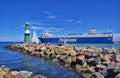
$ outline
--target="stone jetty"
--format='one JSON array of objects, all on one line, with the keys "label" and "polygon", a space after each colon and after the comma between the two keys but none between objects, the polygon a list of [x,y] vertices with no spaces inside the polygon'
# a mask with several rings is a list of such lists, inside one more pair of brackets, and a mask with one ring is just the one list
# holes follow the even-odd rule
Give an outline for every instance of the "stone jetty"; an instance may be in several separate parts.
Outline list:
[{"label": "stone jetty", "polygon": [[85,47],[71,46],[59,46],[52,44],[46,44],[42,43],[40,44],[13,44],[9,46],[7,46],[7,48],[21,52],[25,54],[28,54],[33,56],[37,56],[48,60],[55,64],[60,65],[62,65],[68,69],[72,71],[76,71],[79,74],[83,76],[83,78],[120,78],[120,50],[115,48],[96,48],[91,46],[86,48]]},{"label": "stone jetty", "polygon": [[48,78],[46,77],[41,75],[37,75],[33,76],[33,72],[25,71],[11,71],[9,67],[8,69],[7,67],[3,65],[1,66],[0,67],[0,78]]}]

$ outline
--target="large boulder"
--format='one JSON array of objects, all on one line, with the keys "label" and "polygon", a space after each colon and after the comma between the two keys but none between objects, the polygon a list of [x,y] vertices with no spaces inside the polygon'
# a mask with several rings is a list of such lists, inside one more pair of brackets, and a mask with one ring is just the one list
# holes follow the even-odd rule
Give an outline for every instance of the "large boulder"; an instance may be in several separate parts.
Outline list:
[{"label": "large boulder", "polygon": [[76,56],[76,62],[81,65],[85,62],[85,56],[83,55],[78,55],[80,56]]},{"label": "large boulder", "polygon": [[101,64],[97,64],[96,67],[99,69],[105,69],[106,67],[106,66]]},{"label": "large boulder", "polygon": [[96,72],[92,74],[96,77],[94,78],[105,78],[100,72]]},{"label": "large boulder", "polygon": [[79,52],[80,55],[84,55],[85,53],[85,49],[81,49]]},{"label": "large boulder", "polygon": [[38,75],[34,76],[34,78],[48,78],[46,77],[41,75]]},{"label": "large boulder", "polygon": [[75,68],[76,72],[80,74],[82,69],[80,65],[78,64],[76,64]]},{"label": "large boulder", "polygon": [[114,77],[116,78],[120,78],[120,73],[119,73]]},{"label": "large boulder", "polygon": [[19,77],[22,78],[30,78],[31,77],[33,73],[32,72],[24,71],[20,71],[18,74]]},{"label": "large boulder", "polygon": [[108,62],[109,64],[110,60],[110,55],[108,54],[103,55],[103,58],[101,58],[102,60]]},{"label": "large boulder", "polygon": [[84,62],[82,66],[82,68],[86,68],[88,66],[87,63],[88,62]]},{"label": "large boulder", "polygon": [[94,73],[95,71],[95,67],[92,66],[87,68],[87,73]]},{"label": "large boulder", "polygon": [[41,52],[42,51],[45,51],[46,47],[47,46],[44,46],[40,47]]},{"label": "large boulder", "polygon": [[73,62],[76,62],[76,56],[72,56],[74,57],[71,57],[71,61]]},{"label": "large boulder", "polygon": [[99,63],[99,59],[95,58],[89,58],[91,59],[87,59],[87,64],[90,66],[95,66]]},{"label": "large boulder", "polygon": [[95,50],[92,52],[94,57],[98,57],[100,53],[96,50]]},{"label": "large boulder", "polygon": [[120,62],[120,54],[115,54],[111,56],[111,61],[113,61]]},{"label": "large boulder", "polygon": [[107,78],[114,78],[115,74],[116,74],[115,70],[116,64],[115,62],[113,62],[109,63],[109,64],[101,73]]},{"label": "large boulder", "polygon": [[66,59],[66,63],[71,64],[72,60],[71,61],[71,57],[69,57]]},{"label": "large boulder", "polygon": [[70,56],[76,56],[76,51],[72,50],[71,49]]}]

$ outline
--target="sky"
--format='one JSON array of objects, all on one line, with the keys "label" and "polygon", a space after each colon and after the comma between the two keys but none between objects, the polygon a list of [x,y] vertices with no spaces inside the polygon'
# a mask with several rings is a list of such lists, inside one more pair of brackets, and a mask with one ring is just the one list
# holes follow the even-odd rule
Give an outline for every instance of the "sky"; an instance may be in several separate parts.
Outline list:
[{"label": "sky", "polygon": [[40,35],[44,32],[47,32],[56,35],[62,35],[71,34],[88,33],[90,32],[90,28],[95,27],[98,33],[107,32],[111,31],[110,30],[109,28],[111,25],[112,31],[114,34],[114,40],[120,40],[120,0],[0,0],[0,41],[23,41],[24,39],[24,25],[26,22],[30,24],[30,33],[32,38],[33,30],[36,29],[37,36],[42,36]]}]

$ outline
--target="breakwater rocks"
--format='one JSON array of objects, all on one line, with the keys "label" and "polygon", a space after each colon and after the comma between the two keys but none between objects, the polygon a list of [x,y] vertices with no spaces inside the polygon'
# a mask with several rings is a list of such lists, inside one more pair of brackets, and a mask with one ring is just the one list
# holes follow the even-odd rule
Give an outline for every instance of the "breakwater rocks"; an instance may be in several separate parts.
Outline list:
[{"label": "breakwater rocks", "polygon": [[47,77],[40,75],[33,76],[33,73],[32,72],[24,71],[10,71],[10,68],[5,67],[7,66],[2,65],[0,68],[0,78],[47,78]]},{"label": "breakwater rocks", "polygon": [[53,63],[55,64],[62,65],[70,70],[75,71],[81,75],[83,76],[83,78],[114,78],[120,78],[120,51],[119,49],[111,48],[96,48],[91,46],[86,48],[85,47],[67,46],[58,46],[51,44],[46,44],[40,43],[42,44],[15,44],[8,46],[7,47],[7,48],[21,52],[25,54],[30,54],[28,55],[36,56],[49,60]]}]

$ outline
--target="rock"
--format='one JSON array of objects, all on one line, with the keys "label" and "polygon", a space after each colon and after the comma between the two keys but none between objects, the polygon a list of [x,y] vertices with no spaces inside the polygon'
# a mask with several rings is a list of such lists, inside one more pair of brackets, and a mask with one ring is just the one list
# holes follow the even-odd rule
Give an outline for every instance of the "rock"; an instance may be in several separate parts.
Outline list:
[{"label": "rock", "polygon": [[82,48],[79,52],[80,55],[84,55],[85,54],[85,50],[83,49]]},{"label": "rock", "polygon": [[101,72],[105,77],[110,78],[114,78],[116,72],[115,71],[116,63],[114,62],[112,62]]},{"label": "rock", "polygon": [[4,78],[2,77],[7,73],[1,69],[3,68],[0,68],[0,78]]},{"label": "rock", "polygon": [[107,69],[115,69],[116,65],[116,62],[112,62],[108,64]]},{"label": "rock", "polygon": [[72,50],[70,53],[71,56],[76,56],[76,51]]},{"label": "rock", "polygon": [[31,52],[30,55],[35,56],[39,53],[37,52]]},{"label": "rock", "polygon": [[113,63],[114,62],[116,61],[116,57],[114,53],[113,56],[112,54],[110,59]]},{"label": "rock", "polygon": [[52,59],[56,58],[56,54],[49,54],[51,55],[47,57],[50,57]]},{"label": "rock", "polygon": [[42,51],[38,54],[40,54],[40,57],[44,57],[45,56],[43,51]]},{"label": "rock", "polygon": [[62,55],[58,58],[61,60],[63,60],[67,58],[69,56],[65,55]]},{"label": "rock", "polygon": [[95,57],[99,56],[99,52],[95,50],[92,52],[94,57]]},{"label": "rock", "polygon": [[[78,63],[83,64],[85,61],[85,56],[84,55],[80,55],[76,57],[76,62]],[[80,62],[81,62],[82,63],[80,63]]]},{"label": "rock", "polygon": [[115,54],[111,56],[111,61],[113,61],[120,62],[120,54]]},{"label": "rock", "polygon": [[120,63],[116,63],[115,70],[116,73],[120,73]]},{"label": "rock", "polygon": [[101,52],[99,55],[99,58],[103,58],[103,54]]},{"label": "rock", "polygon": [[76,62],[76,56],[72,56],[74,57],[71,57],[71,61],[73,62]]},{"label": "rock", "polygon": [[107,67],[105,65],[99,64],[95,66],[100,69],[105,69]]},{"label": "rock", "polygon": [[102,54],[109,54],[109,49],[107,48],[102,48]]},{"label": "rock", "polygon": [[21,71],[18,73],[18,77],[19,76],[22,78],[30,78],[32,76],[32,72],[25,71]]},{"label": "rock", "polygon": [[17,71],[12,71],[11,74],[15,76],[16,76],[20,73]]},{"label": "rock", "polygon": [[79,52],[81,48],[76,46],[74,48],[75,51]]},{"label": "rock", "polygon": [[67,49],[65,52],[66,55],[69,55],[71,53],[71,49]]},{"label": "rock", "polygon": [[83,73],[82,76],[82,78],[94,78],[91,74],[87,73]]},{"label": "rock", "polygon": [[92,53],[90,52],[86,53],[85,54],[85,58],[88,59],[92,58]]},{"label": "rock", "polygon": [[4,66],[5,67],[0,67],[0,78],[47,78],[45,76],[39,75],[33,77],[32,75],[33,73],[32,72],[24,71],[18,71],[20,72],[16,71],[7,71],[5,70],[10,69],[8,68]]},{"label": "rock", "polygon": [[103,55],[103,58],[101,58],[102,60],[108,62],[109,64],[110,60],[110,56],[107,54]]},{"label": "rock", "polygon": [[88,58],[87,64],[90,66],[96,66],[99,61],[95,58],[90,58],[89,60]]},{"label": "rock", "polygon": [[96,72],[93,74],[95,77],[96,78],[105,78],[100,72]]},{"label": "rock", "polygon": [[71,64],[72,60],[71,61],[71,57],[69,57],[66,59],[66,63]]},{"label": "rock", "polygon": [[87,63],[85,61],[82,66],[82,68],[86,68],[87,67]]},{"label": "rock", "polygon": [[33,78],[48,78],[46,77],[41,75],[37,75]]},{"label": "rock", "polygon": [[120,78],[120,73],[119,73],[114,77],[116,78]]},{"label": "rock", "polygon": [[43,45],[40,49],[40,50],[45,51],[46,47],[44,46]]},{"label": "rock", "polygon": [[88,67],[87,70],[88,73],[94,73],[95,71],[94,67],[95,68],[96,67],[90,66],[92,67]]},{"label": "rock", "polygon": [[58,64],[59,60],[56,58],[52,60],[52,63],[57,64]]},{"label": "rock", "polygon": [[76,64],[75,68],[76,72],[80,74],[82,69],[80,65],[78,64]]}]

